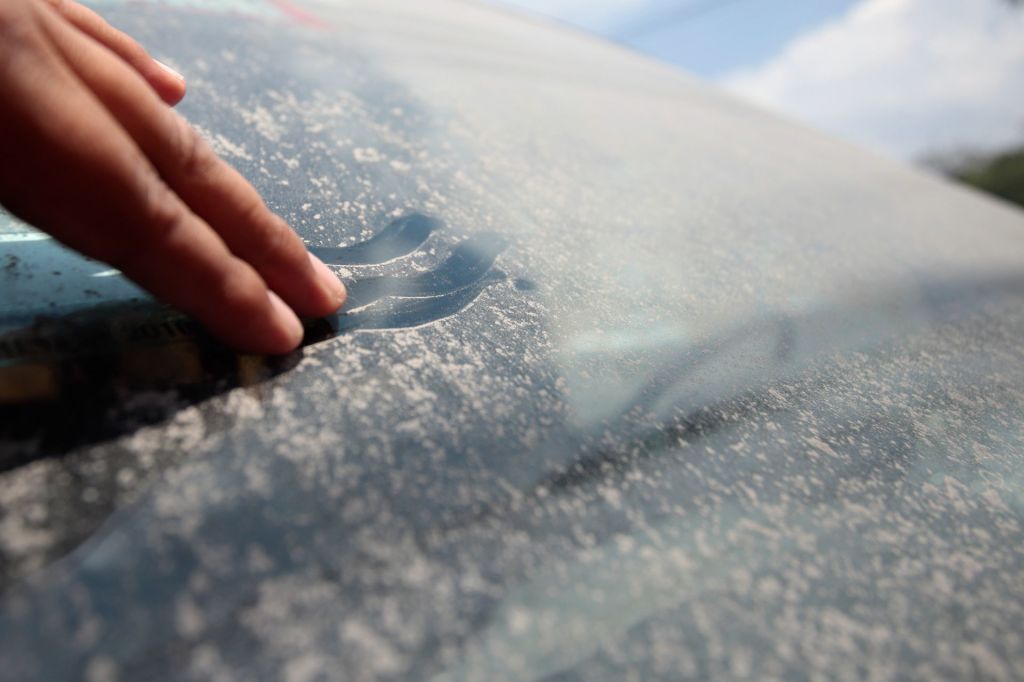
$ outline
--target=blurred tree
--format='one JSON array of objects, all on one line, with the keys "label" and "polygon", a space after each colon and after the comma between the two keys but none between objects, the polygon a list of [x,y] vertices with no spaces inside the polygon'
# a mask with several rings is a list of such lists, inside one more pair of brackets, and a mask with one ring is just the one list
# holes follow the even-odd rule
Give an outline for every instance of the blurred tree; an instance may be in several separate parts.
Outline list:
[{"label": "blurred tree", "polygon": [[[934,158],[926,162],[948,176],[1019,205],[1024,206],[1024,145],[1014,149],[990,155],[961,155],[957,157]],[[1021,0],[1008,0],[1017,4],[1021,4]]]},{"label": "blurred tree", "polygon": [[[987,192],[1024,207],[1024,145],[1016,148],[994,154],[983,155],[977,154],[964,154],[933,157],[924,161],[929,165],[946,175],[983,191]],[[1016,7],[1024,6],[1024,0],[1002,0],[1009,5]]]}]

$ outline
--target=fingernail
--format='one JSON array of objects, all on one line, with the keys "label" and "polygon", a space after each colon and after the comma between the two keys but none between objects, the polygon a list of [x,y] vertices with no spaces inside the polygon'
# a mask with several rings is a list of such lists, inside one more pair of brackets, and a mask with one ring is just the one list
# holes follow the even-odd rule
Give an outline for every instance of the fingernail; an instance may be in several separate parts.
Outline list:
[{"label": "fingernail", "polygon": [[286,335],[291,348],[295,348],[302,340],[304,332],[301,322],[291,308],[285,304],[283,300],[271,290],[268,294],[274,313],[275,322],[279,329],[283,331]]},{"label": "fingernail", "polygon": [[179,73],[166,64],[158,60],[154,59],[157,65],[159,66],[168,73],[180,81],[184,82],[184,77]]},{"label": "fingernail", "polygon": [[344,303],[347,293],[344,285],[338,277],[317,257],[313,254],[309,253],[310,261],[317,275],[320,279],[323,285],[327,288],[339,308]]}]

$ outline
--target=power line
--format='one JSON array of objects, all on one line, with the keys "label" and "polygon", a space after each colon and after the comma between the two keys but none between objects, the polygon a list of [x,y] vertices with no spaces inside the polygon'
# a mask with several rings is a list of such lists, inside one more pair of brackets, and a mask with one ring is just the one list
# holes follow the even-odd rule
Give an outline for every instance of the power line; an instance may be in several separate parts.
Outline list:
[{"label": "power line", "polygon": [[639,21],[612,35],[615,39],[625,42],[654,31],[663,29],[670,26],[691,21],[713,12],[738,3],[745,0],[710,0],[705,2],[688,3],[682,7],[676,8]]}]

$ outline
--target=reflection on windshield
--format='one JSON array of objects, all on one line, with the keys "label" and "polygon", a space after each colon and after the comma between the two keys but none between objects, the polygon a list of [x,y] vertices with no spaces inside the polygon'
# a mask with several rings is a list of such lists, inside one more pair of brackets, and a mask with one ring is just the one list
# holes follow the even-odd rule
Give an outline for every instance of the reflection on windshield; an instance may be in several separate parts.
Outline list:
[{"label": "reflection on windshield", "polygon": [[[179,402],[190,404],[238,386],[252,386],[296,367],[306,347],[348,332],[418,327],[451,317],[471,304],[489,286],[506,281],[506,275],[492,266],[508,242],[497,235],[479,234],[457,242],[443,261],[431,269],[411,275],[346,276],[349,299],[342,313],[307,322],[304,343],[297,352],[281,358],[240,355],[220,345],[194,322],[148,299],[95,304],[92,297],[74,298],[79,286],[90,292],[91,279],[74,280],[70,271],[56,290],[50,278],[33,280],[31,299],[69,300],[53,306],[68,313],[57,316],[22,311],[0,316],[0,408],[5,426],[0,433],[9,443],[0,459],[0,472],[51,452],[61,451],[94,439],[111,437],[139,422],[156,423],[181,407]],[[367,240],[346,247],[313,249],[329,266],[382,266],[417,250],[440,225],[432,218],[414,213],[393,221]],[[73,256],[51,243],[32,241],[33,251],[22,248],[26,242],[6,246],[15,268],[6,272],[7,279],[33,279],[21,273],[53,270],[52,260],[83,262],[90,279],[100,267]],[[130,411],[131,393],[174,389],[178,398],[159,411],[149,406],[141,416]]]},{"label": "reflection on windshield", "polygon": [[437,221],[421,214],[414,213],[393,221],[368,240],[344,247],[313,247],[309,250],[326,263],[333,265],[380,265],[409,254],[422,245],[438,226]]}]

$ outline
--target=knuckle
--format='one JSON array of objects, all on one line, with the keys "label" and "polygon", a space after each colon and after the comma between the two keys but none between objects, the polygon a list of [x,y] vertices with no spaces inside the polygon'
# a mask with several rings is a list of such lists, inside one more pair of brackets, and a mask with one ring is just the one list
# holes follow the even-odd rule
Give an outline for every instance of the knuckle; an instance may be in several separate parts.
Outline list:
[{"label": "knuckle", "polygon": [[102,17],[91,10],[85,9],[93,18],[95,30],[102,41],[130,63],[141,64],[151,59],[147,51],[134,38],[106,22]]},{"label": "knuckle", "polygon": [[17,48],[30,40],[35,31],[31,14],[21,1],[0,1],[0,55],[9,55],[16,52]]},{"label": "knuckle", "polygon": [[264,311],[267,301],[266,288],[262,281],[255,272],[235,260],[233,265],[224,268],[219,275],[219,280],[216,286],[216,291],[219,302],[225,309],[243,317],[255,317]]},{"label": "knuckle", "polygon": [[252,241],[252,251],[249,255],[249,259],[260,264],[267,264],[291,260],[296,257],[294,234],[281,218],[272,213],[257,199],[259,209],[254,209],[251,215],[255,218],[249,224],[262,226]]},{"label": "knuckle", "polygon": [[115,34],[121,49],[130,63],[137,65],[147,63],[152,59],[148,51],[132,38],[126,34],[111,28],[111,31]]},{"label": "knuckle", "polygon": [[176,238],[188,219],[187,210],[169,187],[154,173],[147,169],[148,179],[144,182],[141,192],[141,209],[142,223],[126,233],[109,246],[109,252],[103,259],[121,267],[146,262],[152,257],[159,253],[173,252]]},{"label": "knuckle", "polygon": [[209,143],[181,116],[174,114],[176,143],[176,157],[180,171],[186,179],[194,181],[201,181],[209,177],[218,166],[219,160]]},{"label": "knuckle", "polygon": [[174,235],[181,227],[187,216],[186,210],[169,187],[160,178],[155,178],[149,185],[146,200],[146,214],[148,224],[145,228],[147,235],[147,240],[155,245],[165,246],[171,243]]},{"label": "knuckle", "polygon": [[70,0],[43,0],[49,5],[59,14],[62,16],[67,16],[71,4]]}]

